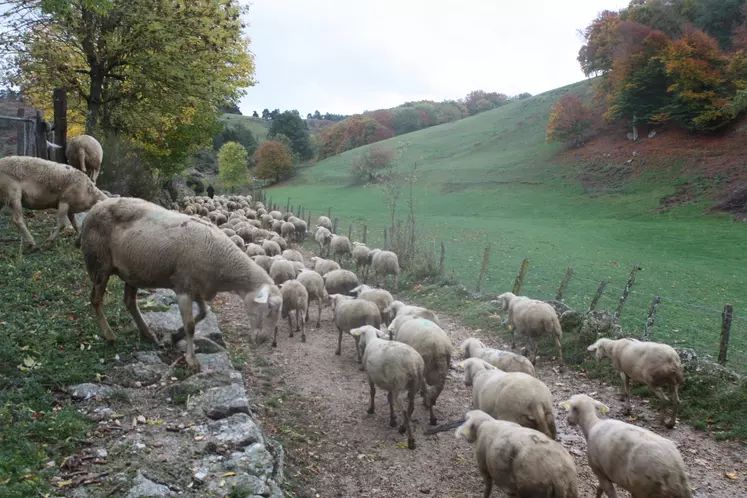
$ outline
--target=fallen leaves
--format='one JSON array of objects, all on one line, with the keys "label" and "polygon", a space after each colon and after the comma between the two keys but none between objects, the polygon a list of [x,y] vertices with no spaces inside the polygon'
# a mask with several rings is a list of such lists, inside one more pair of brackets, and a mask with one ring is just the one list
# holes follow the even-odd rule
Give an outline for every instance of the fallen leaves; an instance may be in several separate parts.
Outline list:
[{"label": "fallen leaves", "polygon": [[736,472],[725,472],[725,476],[729,479],[734,480],[738,479],[738,476]]}]

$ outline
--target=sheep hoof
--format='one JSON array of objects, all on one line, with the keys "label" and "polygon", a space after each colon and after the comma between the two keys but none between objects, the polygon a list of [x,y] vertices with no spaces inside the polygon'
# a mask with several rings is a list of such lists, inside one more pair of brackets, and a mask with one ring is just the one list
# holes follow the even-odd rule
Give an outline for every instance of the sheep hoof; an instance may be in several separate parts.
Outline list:
[{"label": "sheep hoof", "polygon": [[390,427],[397,427],[397,423],[396,418],[391,418],[389,424]]},{"label": "sheep hoof", "polygon": [[436,426],[437,424],[437,420],[434,416],[433,418],[430,418],[429,423],[432,426]]},{"label": "sheep hoof", "polygon": [[338,349],[335,353],[335,355],[341,355],[341,351]]},{"label": "sheep hoof", "polygon": [[306,342],[306,335],[304,335],[306,334],[302,335],[301,342],[304,343]]},{"label": "sheep hoof", "polygon": [[289,337],[292,338],[294,337],[294,333],[295,332],[291,331]]},{"label": "sheep hoof", "polygon": [[416,444],[414,439],[408,439],[408,449],[413,450],[417,449],[416,448]]},{"label": "sheep hoof", "polygon": [[398,430],[399,434],[404,434],[406,431],[406,426],[403,424],[402,426],[401,424]]},{"label": "sheep hoof", "polygon": [[172,342],[173,344],[177,344],[181,339],[183,339],[186,335],[185,331],[183,327],[180,327],[177,331],[177,332],[171,334]]},{"label": "sheep hoof", "polygon": [[368,408],[367,413],[367,414],[371,415],[374,414],[374,409],[375,408],[372,407]]},{"label": "sheep hoof", "polygon": [[277,347],[277,342],[274,340],[273,339],[272,346],[273,348]]}]

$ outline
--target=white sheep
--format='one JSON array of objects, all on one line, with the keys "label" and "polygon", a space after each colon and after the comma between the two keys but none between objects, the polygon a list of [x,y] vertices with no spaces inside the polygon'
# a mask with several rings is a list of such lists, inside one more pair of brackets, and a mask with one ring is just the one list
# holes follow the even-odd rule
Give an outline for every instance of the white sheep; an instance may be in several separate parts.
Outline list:
[{"label": "white sheep", "polygon": [[292,241],[295,240],[295,228],[294,224],[286,221],[287,222],[282,222],[280,231],[280,235],[288,241]]},{"label": "white sheep", "polygon": [[466,415],[466,421],[455,430],[456,437],[475,444],[475,454],[479,471],[485,484],[484,497],[488,498],[494,485],[509,496],[520,498],[578,498],[578,493],[576,480],[577,472],[574,460],[561,444],[535,430],[523,427],[513,422],[495,419],[482,410],[469,410]]},{"label": "white sheep", "polygon": [[[665,408],[661,412],[661,417],[666,427],[670,429],[674,427],[677,418],[679,402],[678,389],[684,382],[684,373],[679,355],[671,346],[661,343],[640,341],[626,338],[616,340],[601,338],[588,347],[588,351],[594,352],[598,361],[609,358],[614,369],[619,372],[623,382],[623,394],[626,401],[625,413],[629,414],[631,410],[629,381],[632,380],[646,385],[663,401],[671,404],[672,412],[670,420],[666,418]],[[670,386],[673,398],[671,402],[664,392],[663,386]]]},{"label": "white sheep", "polygon": [[312,263],[314,271],[320,274],[322,277],[328,273],[332,271],[341,269],[340,265],[334,261],[315,256],[315,257],[310,258],[310,262]]},{"label": "white sheep", "polygon": [[330,231],[331,233],[332,227],[332,223],[329,217],[325,216],[320,216],[317,221],[316,224],[317,227],[323,227]]},{"label": "white sheep", "polygon": [[421,391],[424,406],[429,409],[431,425],[436,425],[437,421],[434,412],[434,406],[444,387],[451,365],[451,359],[453,347],[446,333],[434,322],[418,317],[403,323],[392,339],[410,345],[422,356],[425,363],[424,382]]},{"label": "white sheep", "polygon": [[534,367],[528,359],[522,355],[506,351],[486,347],[484,343],[475,338],[468,338],[457,348],[463,353],[465,360],[474,357],[479,358],[489,363],[498,369],[507,372],[523,372],[529,375],[536,377],[536,373]]},{"label": "white sheep", "polygon": [[23,216],[23,208],[34,210],[57,208],[57,222],[56,227],[44,243],[44,249],[50,248],[61,230],[65,229],[67,219],[79,236],[80,232],[74,214],[86,211],[99,202],[106,200],[107,196],[82,172],[70,166],[33,157],[19,156],[12,156],[0,159],[0,209],[10,206],[14,223],[26,240],[32,252],[40,249],[26,226]]},{"label": "white sheep", "polygon": [[101,144],[93,137],[89,135],[81,135],[70,138],[68,141],[65,154],[68,164],[78,169],[87,175],[92,181],[95,184],[100,171],[103,158],[103,150]]},{"label": "white sheep", "polygon": [[608,411],[608,407],[600,402],[584,394],[577,394],[559,405],[569,412],[567,418],[570,425],[579,425],[587,442],[587,456],[589,465],[599,481],[596,496],[600,497],[604,491],[609,498],[616,498],[615,484],[631,493],[632,497],[656,497],[691,498],[692,494],[685,464],[679,451],[673,442],[646,429],[617,420],[609,419],[599,420],[596,411],[597,407],[604,414]]},{"label": "white sheep", "polygon": [[284,251],[288,249],[288,243],[284,238],[277,234],[273,233],[270,239],[272,241],[276,243],[277,243],[280,248],[281,251]]},{"label": "white sheep", "polygon": [[319,328],[324,300],[328,297],[328,295],[325,289],[323,278],[316,272],[311,270],[304,269],[297,273],[296,279],[303,284],[307,291],[308,295],[309,305],[307,309],[305,320],[308,322],[309,318],[309,310],[311,301],[316,300],[319,308],[318,317],[316,327]]},{"label": "white sheep", "polygon": [[[307,314],[309,297],[306,289],[303,284],[296,280],[287,280],[280,285],[283,300],[281,316],[288,318],[290,337],[294,337],[294,330],[292,320],[292,311],[295,311],[296,319],[296,330],[302,333],[301,341],[306,343],[305,324],[304,318]],[[272,346],[276,348],[277,344],[276,338],[278,329],[276,325]]]},{"label": "white sheep", "polygon": [[536,360],[537,349],[536,338],[543,335],[550,335],[554,341],[562,370],[565,366],[561,344],[562,330],[557,314],[552,306],[545,302],[515,295],[511,291],[497,296],[502,308],[508,311],[508,321],[512,330],[512,347],[516,348],[515,339],[516,332],[526,336],[530,342],[532,350],[530,360],[534,364]]},{"label": "white sheep", "polygon": [[273,218],[277,220],[283,220],[283,215],[280,211],[274,210],[268,213],[272,218]]},{"label": "white sheep", "polygon": [[[353,242],[352,260],[355,264],[356,273],[361,275],[364,279],[364,281],[367,281],[369,271],[371,263],[371,258],[372,250],[365,245],[359,242]],[[363,272],[365,268],[365,277]]]},{"label": "white sheep", "polygon": [[[425,366],[423,359],[417,351],[408,345],[383,339],[377,335],[381,332],[371,325],[358,328],[352,329],[349,334],[359,338],[358,345],[363,354],[362,361],[363,368],[367,374],[370,390],[370,402],[367,414],[374,414],[374,400],[377,386],[386,391],[390,409],[390,427],[396,427],[397,423],[394,411],[394,403],[403,417],[403,423],[399,429],[400,434],[407,432],[409,449],[415,449],[416,445],[411,429],[411,419],[414,408],[414,400],[423,383]],[[401,393],[407,393],[408,404],[405,410],[401,398]]]},{"label": "white sheep", "polygon": [[421,317],[431,321],[439,325],[439,321],[437,315],[432,311],[422,307],[406,305],[402,302],[397,300],[398,301],[393,301],[385,311],[393,319],[398,316],[411,315]]},{"label": "white sheep", "polygon": [[282,252],[282,257],[287,260],[292,261],[303,263],[304,262],[303,257],[301,253],[295,250],[287,249]]},{"label": "white sheep", "polygon": [[394,300],[392,295],[384,289],[376,289],[372,288],[367,285],[361,285],[351,290],[353,291],[350,292],[360,299],[364,299],[375,303],[380,311],[383,324],[387,326],[390,322],[389,314],[385,311]]},{"label": "white sheep", "polygon": [[330,244],[332,239],[332,234],[330,230],[321,226],[317,228],[314,237],[316,241],[319,245],[320,251],[320,256],[329,255],[330,248]]},{"label": "white sheep", "polygon": [[[170,288],[175,291],[184,326],[187,342],[185,359],[190,368],[200,370],[194,351],[193,337],[195,326],[207,315],[206,302],[211,300],[220,292],[234,292],[242,298],[251,321],[257,340],[266,320],[274,327],[280,315],[282,300],[280,291],[267,274],[249,258],[215,226],[180,213],[171,211],[142,199],[122,197],[110,199],[97,203],[90,211],[82,228],[81,236],[83,257],[92,286],[91,301],[103,335],[109,341],[117,340],[103,314],[102,303],[108,280],[115,273],[125,284],[124,295],[125,303],[142,335],[158,342],[146,324],[137,306],[137,288]],[[192,302],[197,301],[199,309],[197,317],[192,316]]]},{"label": "white sheep", "polygon": [[265,251],[261,245],[253,243],[248,243],[245,251],[247,255],[251,257],[261,255],[266,255]]},{"label": "white sheep", "polygon": [[271,226],[271,230],[279,235],[282,235],[282,226],[284,222],[280,220],[274,220]]},{"label": "white sheep", "polygon": [[329,295],[338,294],[351,295],[353,290],[359,285],[358,277],[351,271],[343,269],[337,269],[323,275],[326,290]]},{"label": "white sheep", "polygon": [[472,387],[472,406],[489,414],[494,418],[511,421],[526,427],[538,430],[552,439],[556,438],[557,431],[552,408],[552,395],[548,387],[540,380],[522,372],[503,372],[480,358],[470,358],[458,364],[465,370],[465,386]]},{"label": "white sheep", "polygon": [[281,249],[278,243],[272,240],[266,239],[262,241],[262,246],[268,256],[273,256],[281,254]]},{"label": "white sheep", "polygon": [[339,235],[333,234],[331,240],[329,244],[329,249],[332,253],[334,259],[340,263],[345,255],[351,256],[352,252],[352,245],[348,237]]},{"label": "white sheep", "polygon": [[[331,305],[334,315],[334,321],[338,331],[338,344],[335,355],[341,355],[341,342],[344,333],[349,333],[352,329],[368,325],[379,328],[381,324],[381,319],[379,311],[375,304],[368,301],[355,299],[350,297],[339,294],[334,294],[329,296]],[[361,364],[361,354],[358,348],[358,337],[353,337],[356,341],[356,348],[357,362]]]},{"label": "white sheep", "polygon": [[243,238],[237,235],[232,235],[234,236],[229,237],[231,241],[235,243],[242,251],[246,250],[245,242],[244,242]]},{"label": "white sheep", "polygon": [[304,242],[307,230],[307,225],[305,221],[295,217],[293,217],[288,220],[295,226],[295,235],[294,240]]},{"label": "white sheep", "polygon": [[374,249],[371,253],[371,267],[378,281],[379,277],[382,281],[382,288],[386,282],[387,277],[390,275],[394,275],[394,290],[398,291],[398,280],[400,269],[397,254],[391,251],[383,251],[379,249]]},{"label": "white sheep", "polygon": [[280,258],[273,261],[270,267],[269,275],[273,280],[276,285],[279,285],[286,281],[295,279],[297,272],[291,261]]},{"label": "white sheep", "polygon": [[271,256],[261,255],[257,255],[250,258],[255,261],[258,265],[268,273],[268,277],[271,267],[271,266],[274,261]]}]

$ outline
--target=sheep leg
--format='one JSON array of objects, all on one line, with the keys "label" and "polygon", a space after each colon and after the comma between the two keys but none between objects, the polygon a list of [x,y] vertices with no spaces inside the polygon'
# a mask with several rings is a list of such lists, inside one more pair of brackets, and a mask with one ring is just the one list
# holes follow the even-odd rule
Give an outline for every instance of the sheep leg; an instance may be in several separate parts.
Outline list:
[{"label": "sheep leg", "polygon": [[[272,347],[277,347],[277,342],[278,326],[276,325],[274,329],[274,333],[273,338]],[[292,327],[291,329],[291,335],[292,333]]]},{"label": "sheep leg", "polygon": [[596,498],[601,498],[602,494],[605,493],[607,494],[608,498],[617,498],[617,494],[613,484],[608,480],[604,478],[597,476],[599,479],[599,484],[597,488],[596,494]]},{"label": "sheep leg", "polygon": [[19,190],[16,200],[15,198],[11,203],[11,205],[13,212],[12,218],[14,223],[26,239],[28,245],[33,252],[39,249],[34,239],[30,233],[24,221],[21,200],[21,194]]},{"label": "sheep leg", "polygon": [[[416,444],[412,434],[410,423],[410,418],[408,412],[410,410],[405,411],[402,405],[402,401],[400,396],[394,397],[397,408],[403,415],[405,431],[407,432],[408,442],[408,448],[412,450],[416,449]],[[400,427],[400,433],[404,432]]]},{"label": "sheep leg", "polygon": [[134,320],[142,336],[156,343],[159,343],[158,339],[154,333],[149,328],[145,322],[139,310],[137,303],[137,288],[129,284],[125,283],[124,292],[124,302],[127,309],[133,317]]},{"label": "sheep leg", "polygon": [[43,246],[44,250],[51,248],[54,241],[58,236],[60,231],[65,228],[68,215],[69,207],[67,203],[61,201],[58,206],[57,217],[57,223],[55,228],[45,242]]},{"label": "sheep leg", "polygon": [[108,281],[110,275],[106,275],[92,280],[91,303],[99,323],[99,327],[103,335],[106,340],[112,342],[116,341],[116,337],[109,325],[103,312],[102,302]]},{"label": "sheep leg", "polygon": [[553,338],[555,345],[559,358],[561,367],[565,366],[565,363],[563,355],[561,342],[559,337],[553,334]]},{"label": "sheep leg", "polygon": [[67,216],[68,219],[76,234],[80,234],[80,232],[75,215],[71,212],[68,211]]},{"label": "sheep leg", "polygon": [[92,169],[91,175],[91,179],[95,185],[98,176],[100,172],[100,169]]},{"label": "sheep leg", "polygon": [[[660,416],[661,420],[667,428],[671,429],[674,425],[676,416],[676,408],[673,417],[668,421],[666,415],[667,407],[663,406],[660,411]],[[663,401],[668,404],[670,404],[670,400],[665,393],[661,387],[651,387],[652,391]],[[672,385],[673,396],[675,396],[675,389]],[[670,406],[674,407],[674,402]]]},{"label": "sheep leg", "polygon": [[396,293],[398,290],[398,274],[397,272],[394,276],[394,289]]},{"label": "sheep leg", "polygon": [[291,338],[294,337],[294,330],[292,320],[292,313],[289,311],[287,315],[289,324],[290,333],[289,337]]},{"label": "sheep leg", "polygon": [[322,311],[322,307],[323,305],[322,300],[320,297],[318,300],[318,306],[319,310],[318,315],[318,319],[316,325],[317,330],[320,326],[320,323]]},{"label": "sheep leg", "polygon": [[390,421],[389,423],[390,427],[396,427],[397,425],[396,414],[395,416],[394,405],[393,392],[389,391],[387,395],[388,403],[389,401],[390,411]]},{"label": "sheep leg", "polygon": [[[203,320],[207,315],[207,309],[205,301],[202,299],[195,299],[198,306],[198,315],[194,318],[195,326]],[[173,344],[175,344],[185,337],[185,331],[184,327],[180,327],[176,332],[171,334],[171,339]]]},{"label": "sheep leg", "polygon": [[376,391],[375,386],[375,385],[369,378],[370,396],[370,404],[367,413],[370,415],[374,413],[374,400]]},{"label": "sheep leg", "polygon": [[631,413],[630,392],[629,381],[629,377],[622,371],[620,374],[623,381],[624,397],[625,397],[626,405],[624,409],[624,414],[628,415]]},{"label": "sheep leg", "polygon": [[482,472],[481,470],[481,472],[483,479],[485,488],[484,491],[484,498],[489,498],[492,490],[493,485],[493,481],[492,478],[488,472]]},{"label": "sheep leg", "polygon": [[335,355],[341,355],[341,344],[343,333],[342,329],[338,326],[338,345]]},{"label": "sheep leg", "polygon": [[[189,368],[197,372],[200,372],[200,365],[196,358],[194,348],[194,337],[195,323],[192,314],[192,297],[186,294],[178,294],[177,299],[186,334],[186,338],[187,346],[185,356],[186,362]],[[135,294],[137,289],[133,287]]]},{"label": "sheep leg", "polygon": [[672,400],[672,415],[671,422],[665,424],[667,428],[673,428],[676,422],[678,411],[679,401],[678,388],[677,384],[672,384],[671,386],[673,402]]},{"label": "sheep leg", "polygon": [[297,310],[296,313],[296,320],[298,325],[300,322],[300,326],[302,335],[301,341],[305,343],[306,341],[305,327],[305,323],[303,320],[302,314],[302,310]]}]

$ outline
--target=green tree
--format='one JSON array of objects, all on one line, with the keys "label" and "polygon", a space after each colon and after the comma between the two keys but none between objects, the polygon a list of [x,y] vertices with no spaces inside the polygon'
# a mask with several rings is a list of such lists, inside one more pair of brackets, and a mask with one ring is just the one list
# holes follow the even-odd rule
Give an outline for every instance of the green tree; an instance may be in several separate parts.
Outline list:
[{"label": "green tree", "polygon": [[255,173],[256,178],[271,180],[277,183],[287,176],[292,171],[292,160],[290,151],[280,142],[272,140],[267,140],[258,148],[254,155],[254,160],[256,164]]},{"label": "green tree", "polygon": [[218,154],[219,170],[219,176],[222,183],[226,188],[233,189],[246,185],[248,181],[247,174],[248,152],[239,142],[226,142],[220,149]]},{"label": "green tree", "polygon": [[307,127],[307,123],[302,119],[297,110],[280,113],[275,117],[274,116],[268,134],[268,138],[273,139],[279,135],[284,135],[290,139],[291,143],[291,150],[302,160],[307,160],[313,157],[314,151],[311,145],[309,131]]},{"label": "green tree", "polygon": [[223,128],[213,139],[213,150],[220,150],[225,143],[232,142],[238,142],[245,148],[250,156],[253,155],[257,148],[258,144],[257,140],[250,130],[240,123],[238,123],[232,126],[225,124]]},{"label": "green tree", "polygon": [[68,88],[69,124],[84,126],[87,133],[101,136],[110,130],[129,137],[155,160],[158,169],[171,169],[188,154],[206,144],[215,133],[215,122],[220,108],[234,105],[254,81],[254,57],[249,50],[249,40],[243,33],[241,15],[245,10],[237,0],[206,0],[199,2],[174,2],[170,0],[6,0],[0,2],[4,14],[0,20],[0,55],[5,55],[3,72],[7,81],[22,88],[34,106],[51,111],[51,90],[55,87]]}]

